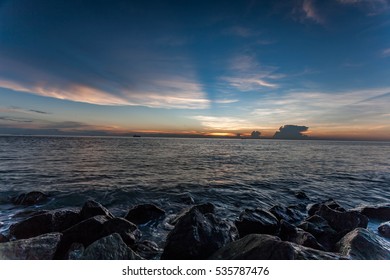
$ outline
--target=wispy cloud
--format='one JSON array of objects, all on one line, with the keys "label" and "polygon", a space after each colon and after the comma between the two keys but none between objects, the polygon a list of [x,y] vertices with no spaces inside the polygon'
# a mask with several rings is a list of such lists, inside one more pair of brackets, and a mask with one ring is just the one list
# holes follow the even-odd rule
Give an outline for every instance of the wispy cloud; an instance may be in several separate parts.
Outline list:
[{"label": "wispy cloud", "polygon": [[228,117],[224,116],[220,117],[212,116],[205,116],[202,115],[198,116],[194,116],[190,118],[200,122],[204,129],[208,130],[227,131],[248,130],[252,129],[256,127],[256,125],[249,121],[245,119],[242,119],[234,117]]},{"label": "wispy cloud", "polygon": [[306,18],[311,20],[319,24],[324,24],[325,22],[325,21],[324,17],[320,14],[315,5],[313,0],[304,0],[302,4],[302,9]]},{"label": "wispy cloud", "polygon": [[218,99],[213,101],[214,103],[223,104],[229,104],[239,102],[239,100],[237,99]]},{"label": "wispy cloud", "polygon": [[367,11],[367,15],[369,16],[373,16],[377,15],[382,14],[390,9],[390,2],[387,0],[336,0],[340,3],[346,5],[351,5],[359,7]]},{"label": "wispy cloud", "polygon": [[51,114],[51,113],[44,111],[33,109],[27,109],[15,106],[9,106],[11,107],[1,108],[0,106],[0,112],[7,113],[15,113],[32,114],[39,114],[46,115]]},{"label": "wispy cloud", "polygon": [[390,57],[390,48],[386,48],[388,49],[384,49],[382,52],[382,56],[385,57]]},{"label": "wispy cloud", "polygon": [[4,116],[0,116],[0,120],[8,122],[25,123],[30,123],[34,121],[29,119],[24,118],[20,118]]}]

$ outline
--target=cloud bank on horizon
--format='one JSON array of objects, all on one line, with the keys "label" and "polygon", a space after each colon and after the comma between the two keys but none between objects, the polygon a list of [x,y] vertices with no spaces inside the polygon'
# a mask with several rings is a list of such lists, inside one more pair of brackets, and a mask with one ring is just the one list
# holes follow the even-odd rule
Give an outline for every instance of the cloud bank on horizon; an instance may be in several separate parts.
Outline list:
[{"label": "cloud bank on horizon", "polygon": [[41,132],[58,134],[75,132],[91,134],[129,133],[133,132],[214,135],[250,135],[252,131],[260,130],[262,136],[271,137],[282,124],[278,135],[283,135],[291,123],[301,127],[310,126],[310,137],[357,139],[390,139],[390,35],[390,0],[364,0],[210,1],[81,1],[5,0],[0,3],[0,134],[11,133]]}]

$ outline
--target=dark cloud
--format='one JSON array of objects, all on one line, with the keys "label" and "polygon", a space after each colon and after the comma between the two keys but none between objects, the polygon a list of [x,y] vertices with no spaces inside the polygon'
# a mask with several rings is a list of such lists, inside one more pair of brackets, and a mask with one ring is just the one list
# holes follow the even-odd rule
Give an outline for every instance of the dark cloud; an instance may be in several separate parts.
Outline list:
[{"label": "dark cloud", "polygon": [[259,131],[252,131],[251,136],[251,138],[255,138],[256,139],[260,138],[261,132]]},{"label": "dark cloud", "polygon": [[10,117],[6,116],[0,116],[0,120],[6,121],[8,122],[25,123],[29,123],[33,122],[32,120],[23,118]]},{"label": "dark cloud", "polygon": [[309,137],[308,136],[301,133],[308,131],[309,127],[305,126],[291,125],[284,125],[279,128],[279,131],[275,132],[273,138],[278,139],[306,139]]}]

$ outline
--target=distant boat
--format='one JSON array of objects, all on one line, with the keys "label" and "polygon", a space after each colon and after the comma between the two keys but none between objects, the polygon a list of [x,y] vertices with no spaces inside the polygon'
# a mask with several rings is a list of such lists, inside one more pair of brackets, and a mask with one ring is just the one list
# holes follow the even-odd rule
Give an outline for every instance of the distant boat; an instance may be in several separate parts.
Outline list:
[{"label": "distant boat", "polygon": [[133,135],[133,137],[142,137],[139,135]]}]

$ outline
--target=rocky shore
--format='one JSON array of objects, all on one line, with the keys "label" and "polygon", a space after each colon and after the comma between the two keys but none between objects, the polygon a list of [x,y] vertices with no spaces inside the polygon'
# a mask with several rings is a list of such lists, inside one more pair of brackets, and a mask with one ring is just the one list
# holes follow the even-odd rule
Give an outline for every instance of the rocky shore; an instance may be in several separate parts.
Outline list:
[{"label": "rocky shore", "polygon": [[[334,200],[329,200],[316,203],[307,203],[307,197],[303,192],[296,195],[300,203],[289,206],[276,205],[269,209],[244,209],[235,220],[228,220],[216,212],[213,204],[209,203],[194,205],[184,209],[168,222],[172,229],[160,247],[155,242],[143,239],[140,228],[149,222],[160,223],[166,215],[164,209],[152,204],[134,205],[124,217],[117,217],[97,201],[86,201],[80,210],[62,209],[46,211],[38,211],[31,214],[24,220],[11,225],[6,235],[0,234],[0,259],[44,260],[48,259],[97,260],[182,259],[235,259],[240,260],[249,259],[288,260],[292,259],[313,260],[341,260],[345,259],[368,260],[390,260],[390,252],[387,241],[367,228],[369,221],[374,220],[381,223],[377,232],[385,238],[390,238],[390,205],[369,206],[352,209],[345,209]],[[11,199],[13,203],[19,205],[33,205],[47,199],[47,195],[40,192],[30,192]]]}]

